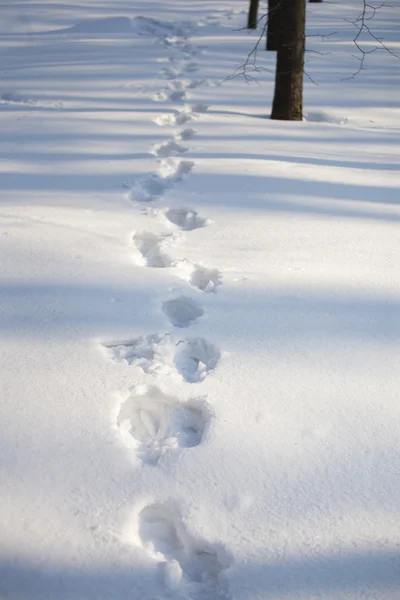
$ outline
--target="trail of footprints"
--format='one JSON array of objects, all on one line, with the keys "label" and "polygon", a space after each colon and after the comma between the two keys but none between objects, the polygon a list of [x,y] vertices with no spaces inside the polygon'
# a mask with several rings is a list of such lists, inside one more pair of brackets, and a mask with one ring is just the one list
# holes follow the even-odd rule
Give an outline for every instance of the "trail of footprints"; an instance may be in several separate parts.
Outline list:
[{"label": "trail of footprints", "polygon": [[[136,386],[127,393],[117,408],[115,425],[127,449],[145,466],[156,466],[165,454],[186,449],[193,452],[201,442],[212,414],[204,398],[192,397],[186,400],[164,393],[156,379],[171,378],[178,384],[199,384],[215,370],[220,359],[220,352],[216,346],[202,337],[182,335],[185,330],[202,318],[204,310],[200,303],[192,298],[190,293],[215,293],[222,280],[220,270],[173,257],[170,252],[182,235],[208,225],[208,220],[189,207],[171,207],[166,209],[149,212],[149,218],[168,225],[168,232],[159,234],[152,231],[137,231],[132,238],[133,257],[136,264],[144,268],[168,269],[187,283],[189,293],[165,298],[160,307],[172,330],[168,333],[155,333],[131,339],[103,343],[103,347],[110,361],[138,369],[153,379],[149,384]],[[194,600],[216,600],[229,597],[229,590],[222,574],[233,563],[225,548],[192,537],[183,522],[178,506],[170,502],[149,505],[142,509],[137,518],[138,537],[143,548],[152,553],[159,566],[163,585],[175,596]],[[183,143],[195,138],[197,131],[192,125],[209,106],[202,104],[184,105],[173,113],[161,114],[154,121],[162,127],[184,127],[167,141],[154,144],[150,150],[157,160],[157,170],[129,184],[129,198],[134,203],[149,203],[164,195],[166,191],[189,174],[195,166],[194,162],[180,157],[190,149]],[[185,103],[191,91],[200,85],[211,85],[207,80],[192,80],[188,76],[199,68],[195,57],[201,50],[189,42],[190,26],[180,25],[172,34],[170,25],[164,27],[162,22],[140,18],[143,30],[149,30],[172,54],[160,75],[168,82],[152,99],[157,102]],[[171,234],[171,225],[176,230]]]}]

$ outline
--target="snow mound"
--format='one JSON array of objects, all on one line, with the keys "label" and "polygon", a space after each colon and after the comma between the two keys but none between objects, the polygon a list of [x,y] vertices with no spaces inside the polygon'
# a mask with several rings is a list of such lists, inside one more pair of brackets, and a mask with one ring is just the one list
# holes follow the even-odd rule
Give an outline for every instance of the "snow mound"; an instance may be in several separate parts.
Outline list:
[{"label": "snow mound", "polygon": [[348,122],[348,118],[341,118],[328,113],[324,111],[312,111],[307,113],[306,113],[304,117],[304,121],[309,122],[325,123],[338,124],[345,124]]}]

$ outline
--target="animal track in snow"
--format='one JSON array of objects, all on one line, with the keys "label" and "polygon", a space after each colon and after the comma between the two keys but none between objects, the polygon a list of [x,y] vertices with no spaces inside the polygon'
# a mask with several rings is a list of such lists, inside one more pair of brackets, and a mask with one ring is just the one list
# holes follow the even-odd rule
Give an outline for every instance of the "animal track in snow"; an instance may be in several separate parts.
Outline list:
[{"label": "animal track in snow", "polygon": [[129,365],[140,367],[146,374],[175,374],[189,383],[201,382],[211,372],[215,369],[220,358],[220,353],[214,345],[201,338],[192,338],[175,341],[168,335],[153,334],[129,340],[101,344],[107,350],[109,358],[117,363],[125,363]]},{"label": "animal track in snow", "polygon": [[157,386],[138,386],[121,405],[117,417],[117,425],[127,446],[136,450],[137,457],[145,463],[155,465],[160,457],[172,448],[191,448],[200,444],[208,418],[203,404],[198,400],[190,400],[184,403],[172,396],[163,393]]},{"label": "animal track in snow", "polygon": [[164,584],[173,592],[183,598],[189,598],[193,600],[220,600],[229,598],[229,591],[227,583],[222,576],[223,571],[232,565],[233,560],[222,546],[198,539],[189,534],[183,523],[177,508],[172,502],[161,504],[154,504],[143,508],[138,517],[138,533],[142,546],[154,554],[157,559],[162,561]]},{"label": "animal track in snow", "polygon": [[166,158],[175,155],[185,153],[189,148],[185,147],[173,140],[169,141],[165,142],[155,145],[152,150],[152,153],[159,158]]},{"label": "animal track in snow", "polygon": [[162,306],[164,312],[173,326],[181,328],[186,328],[192,323],[204,314],[203,309],[195,302],[184,295],[165,301]]},{"label": "animal track in snow", "polygon": [[142,266],[158,268],[164,268],[173,266],[174,262],[165,252],[162,247],[165,240],[166,236],[162,236],[149,232],[142,232],[134,234],[133,238],[133,242],[139,254],[139,257],[136,262]]},{"label": "animal track in snow", "polygon": [[203,227],[204,227],[206,223],[206,219],[200,217],[196,211],[192,209],[186,208],[169,208],[165,213],[165,217],[172,223],[176,225],[182,229],[188,231]]}]

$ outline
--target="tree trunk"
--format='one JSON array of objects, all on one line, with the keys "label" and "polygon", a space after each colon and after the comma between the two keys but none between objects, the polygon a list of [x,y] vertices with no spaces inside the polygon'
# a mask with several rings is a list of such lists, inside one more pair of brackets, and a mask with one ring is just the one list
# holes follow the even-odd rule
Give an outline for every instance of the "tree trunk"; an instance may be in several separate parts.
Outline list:
[{"label": "tree trunk", "polygon": [[268,0],[268,15],[266,41],[266,50],[270,51],[274,51],[278,49],[280,28],[279,19],[280,21],[280,7],[281,5],[280,0]]},{"label": "tree trunk", "polygon": [[250,0],[249,10],[248,15],[248,19],[247,28],[250,29],[255,29],[257,28],[257,24],[258,10],[259,0]]},{"label": "tree trunk", "polygon": [[309,0],[309,2],[321,2],[324,0]]},{"label": "tree trunk", "polygon": [[271,119],[286,120],[302,120],[303,73],[305,45],[305,12],[306,0],[280,0],[281,6],[280,30],[275,81],[275,91],[272,108]]}]

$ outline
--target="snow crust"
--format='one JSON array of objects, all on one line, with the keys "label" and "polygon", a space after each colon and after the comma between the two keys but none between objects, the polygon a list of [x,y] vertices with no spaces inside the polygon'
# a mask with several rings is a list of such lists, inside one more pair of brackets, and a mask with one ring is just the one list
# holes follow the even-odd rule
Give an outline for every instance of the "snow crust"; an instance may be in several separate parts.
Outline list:
[{"label": "snow crust", "polygon": [[[368,55],[364,69],[352,79],[359,66],[352,40],[360,2],[308,4],[307,74],[305,85],[305,120],[299,124],[269,121],[275,55],[259,50],[258,86],[230,76],[243,63],[260,32],[245,32],[247,1],[82,0],[73,3],[35,2],[1,2],[2,82],[0,86],[1,397],[0,600],[399,600],[400,417],[399,386],[400,327],[399,250],[400,120],[398,59],[381,49]],[[389,0],[368,24],[394,53],[400,53],[400,8]]]}]

